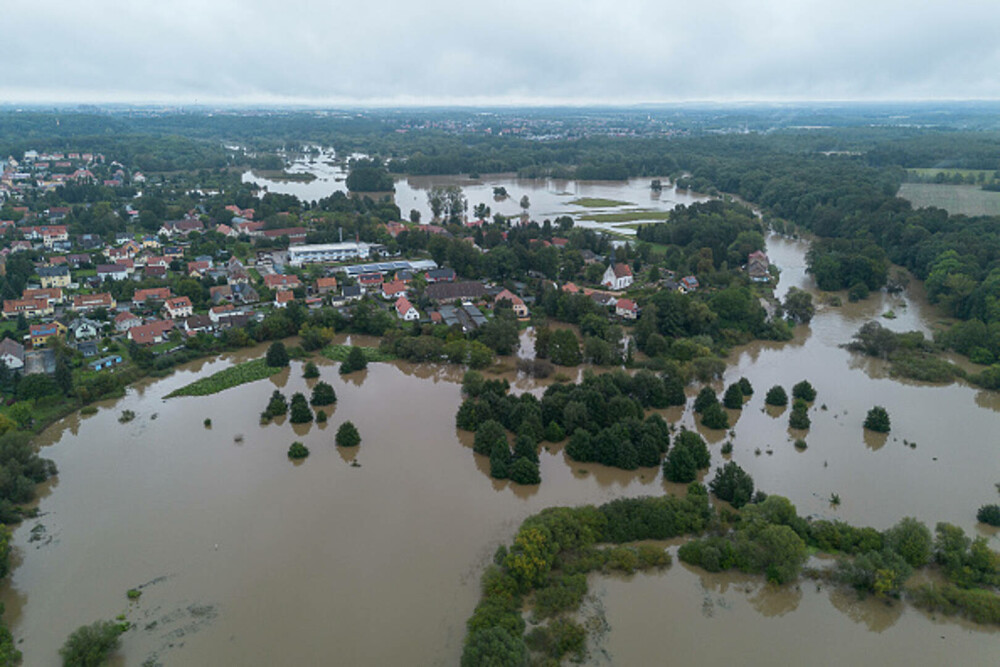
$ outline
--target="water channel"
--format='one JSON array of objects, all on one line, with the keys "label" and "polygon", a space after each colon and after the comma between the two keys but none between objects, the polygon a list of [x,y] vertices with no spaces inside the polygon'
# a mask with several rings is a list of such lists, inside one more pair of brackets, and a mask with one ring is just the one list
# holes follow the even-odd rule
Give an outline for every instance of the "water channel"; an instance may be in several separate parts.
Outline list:
[{"label": "water channel", "polygon": [[[117,665],[324,664],[379,665],[456,665],[468,617],[478,597],[478,578],[498,545],[509,541],[521,520],[546,506],[584,504],[675,490],[656,468],[629,472],[571,462],[558,445],[541,454],[541,486],[517,487],[488,478],[488,461],[471,453],[471,436],[454,428],[462,370],[450,366],[380,363],[345,379],[331,362],[320,362],[322,376],[340,397],[327,425],[258,424],[258,416],[272,390],[309,392],[300,362],[277,376],[205,398],[163,398],[174,389],[240,360],[264,354],[261,347],[190,364],[168,378],[142,383],[91,416],[72,415],[41,435],[42,454],[56,461],[61,474],[41,488],[40,515],[16,528],[14,569],[0,597],[26,665],[58,665],[57,648],[77,626],[123,613],[137,627],[125,635]],[[864,303],[821,308],[812,323],[788,343],[756,343],[733,351],[724,383],[746,375],[758,391],[735,419],[734,458],[767,491],[788,496],[803,513],[886,528],[905,516],[952,522],[1000,547],[998,537],[975,522],[975,508],[996,499],[1000,457],[996,435],[1000,397],[960,384],[942,387],[891,379],[882,365],[839,348],[865,320],[876,318],[895,330],[932,330],[939,318],[915,284],[901,296],[875,295]],[[996,630],[929,616],[910,607],[865,600],[807,582],[779,589],[737,574],[709,575],[677,563],[663,573],[626,578],[592,577],[590,612],[609,624],[594,640],[591,664],[652,665],[674,660],[699,664],[996,664]],[[819,391],[805,452],[794,449],[785,414],[764,411],[763,394],[774,383],[788,387],[805,377]],[[804,269],[805,242],[771,236],[767,252],[782,271],[779,295],[792,286],[812,288]],[[861,427],[865,411],[876,403],[888,408],[894,427],[888,438],[870,438]],[[364,440],[356,452],[336,449],[334,430],[346,418],[356,423]],[[285,452],[294,439],[304,442],[313,452],[303,463],[290,463]],[[712,444],[713,468],[725,460],[719,450],[727,434],[699,428]],[[667,417],[696,428],[689,410],[674,408]],[[514,376],[515,391],[542,391],[531,379]],[[138,586],[143,596],[129,603],[125,591]],[[138,416],[120,425],[118,415],[127,408]],[[841,506],[830,506],[830,493],[840,494]],[[880,317],[891,308],[897,319]]]}]

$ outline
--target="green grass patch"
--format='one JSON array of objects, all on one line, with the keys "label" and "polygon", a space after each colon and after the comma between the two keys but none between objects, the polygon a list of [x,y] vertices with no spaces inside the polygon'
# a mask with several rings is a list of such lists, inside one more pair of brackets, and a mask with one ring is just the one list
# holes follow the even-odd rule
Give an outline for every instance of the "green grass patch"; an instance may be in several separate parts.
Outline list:
[{"label": "green grass patch", "polygon": [[[346,361],[352,346],[348,345],[332,345],[323,349],[320,354],[331,360],[341,362]],[[377,348],[365,347],[361,347],[364,357],[367,362],[382,362],[394,360],[396,356],[384,353]]]},{"label": "green grass patch", "polygon": [[928,207],[932,206],[944,209],[954,216],[960,214],[969,216],[1000,215],[1000,192],[984,191],[976,185],[957,185],[914,183],[904,183],[900,188],[898,196],[907,200],[916,208]]},{"label": "green grass patch", "polygon": [[230,388],[270,377],[280,372],[284,368],[267,366],[265,359],[261,358],[235,365],[213,374],[195,381],[170,393],[167,398],[178,396],[203,396],[218,393]]},{"label": "green grass patch", "polygon": [[601,198],[597,198],[583,197],[567,202],[571,205],[593,208],[612,207],[631,205],[633,204],[630,202]]},{"label": "green grass patch", "polygon": [[587,214],[580,216],[580,220],[602,223],[606,223],[629,222],[651,220],[666,220],[670,218],[671,211],[643,210],[631,210],[614,213],[601,213]]}]

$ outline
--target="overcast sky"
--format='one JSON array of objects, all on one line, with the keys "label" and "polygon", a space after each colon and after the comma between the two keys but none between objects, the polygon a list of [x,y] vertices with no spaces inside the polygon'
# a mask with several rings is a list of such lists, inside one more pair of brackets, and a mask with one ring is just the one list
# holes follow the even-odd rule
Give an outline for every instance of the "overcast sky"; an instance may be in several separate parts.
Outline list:
[{"label": "overcast sky", "polygon": [[505,0],[497,3],[472,0],[347,1],[343,0],[45,0],[0,0],[0,102],[100,102],[386,104],[507,104],[679,102],[686,101],[1000,99],[1000,3],[996,0],[579,0]]}]

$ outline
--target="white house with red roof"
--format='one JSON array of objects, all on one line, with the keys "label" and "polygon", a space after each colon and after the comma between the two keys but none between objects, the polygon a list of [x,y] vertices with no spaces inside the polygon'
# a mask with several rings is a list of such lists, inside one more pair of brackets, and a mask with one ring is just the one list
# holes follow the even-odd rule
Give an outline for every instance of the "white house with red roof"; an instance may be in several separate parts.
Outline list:
[{"label": "white house with red roof", "polygon": [[619,298],[616,303],[616,315],[624,319],[636,320],[639,314],[639,308],[635,302],[626,298]]},{"label": "white house with red roof", "polygon": [[164,309],[168,317],[172,319],[177,319],[189,317],[193,314],[193,305],[189,297],[184,296],[167,299],[164,304]]},{"label": "white house with red roof", "polygon": [[270,289],[279,291],[286,290],[292,290],[301,286],[301,282],[296,275],[268,274],[263,277],[265,285]]},{"label": "white house with red roof", "polygon": [[519,318],[524,318],[529,316],[529,311],[524,301],[520,297],[513,293],[508,289],[503,289],[494,299],[494,307],[504,301],[509,301],[515,315]]},{"label": "white house with red roof", "polygon": [[295,300],[295,297],[293,291],[289,289],[285,289],[275,292],[274,305],[277,308],[285,308],[290,303]]},{"label": "white house with red roof", "polygon": [[631,269],[627,264],[617,263],[612,263],[607,269],[602,277],[601,284],[614,290],[624,290],[632,284],[634,279]]},{"label": "white house with red roof", "polygon": [[420,315],[418,310],[412,305],[406,297],[399,297],[395,303],[395,308],[398,316],[405,321],[414,321],[419,320]]},{"label": "white house with red roof", "polygon": [[407,286],[404,282],[396,280],[398,281],[383,282],[381,292],[384,299],[397,299],[400,297],[405,297],[407,294]]}]

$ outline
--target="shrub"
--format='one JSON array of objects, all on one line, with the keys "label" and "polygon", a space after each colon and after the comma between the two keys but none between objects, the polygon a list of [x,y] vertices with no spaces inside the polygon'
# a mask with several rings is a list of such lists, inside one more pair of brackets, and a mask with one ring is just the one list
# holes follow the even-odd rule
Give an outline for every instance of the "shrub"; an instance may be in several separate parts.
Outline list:
[{"label": "shrub", "polygon": [[754,484],[751,476],[747,473],[735,462],[731,461],[716,470],[716,475],[708,486],[718,498],[729,502],[738,509],[750,502],[754,491]]},{"label": "shrub", "polygon": [[315,418],[317,423],[326,423],[328,419],[327,413],[323,410],[317,410]]},{"label": "shrub", "polygon": [[716,392],[710,386],[704,386],[699,392],[695,399],[693,407],[694,412],[699,413],[703,413],[709,406],[718,404],[718,400]]},{"label": "shrub", "polygon": [[212,421],[210,418],[206,418],[203,423],[203,424],[206,428],[210,428],[212,425]]},{"label": "shrub", "polygon": [[555,443],[564,440],[566,436],[561,426],[555,420],[549,421],[549,423],[544,432],[544,440]]},{"label": "shrub", "polygon": [[292,423],[307,423],[312,422],[313,416],[305,397],[301,392],[295,392],[292,397],[290,407],[290,414],[289,421]]},{"label": "shrub", "polygon": [[769,389],[765,397],[765,403],[768,405],[782,407],[787,405],[788,401],[788,397],[784,388],[779,385],[775,385]]},{"label": "shrub", "polygon": [[708,468],[710,462],[710,455],[704,440],[696,432],[684,430],[679,434],[663,465],[664,476],[670,481],[684,483],[696,480],[698,469]]},{"label": "shrub", "polygon": [[367,360],[363,350],[357,346],[352,346],[347,357],[342,363],[339,370],[340,374],[348,374],[355,371],[367,369]]},{"label": "shrub", "polygon": [[734,383],[727,388],[724,394],[723,400],[723,404],[726,408],[733,409],[742,409],[743,405],[743,393],[739,383]]},{"label": "shrub", "polygon": [[474,438],[473,449],[476,453],[487,455],[492,453],[494,443],[501,440],[506,444],[506,432],[501,424],[494,420],[490,419],[482,423],[476,431]]},{"label": "shrub", "polygon": [[309,455],[309,449],[302,443],[297,441],[292,443],[288,451],[288,457],[294,459],[303,459]]},{"label": "shrub", "polygon": [[808,410],[806,402],[800,398],[796,398],[793,404],[793,408],[789,418],[789,426],[794,429],[809,429],[811,424],[808,414]]},{"label": "shrub", "polygon": [[538,464],[531,460],[522,457],[514,460],[514,462],[509,466],[508,475],[511,480],[518,484],[529,485],[538,484],[541,482]]},{"label": "shrub", "polygon": [[868,411],[864,424],[864,428],[881,433],[888,433],[890,430],[890,418],[885,408],[881,406],[875,406]]},{"label": "shrub", "polygon": [[884,539],[886,548],[900,555],[911,567],[921,567],[931,560],[933,539],[930,531],[923,523],[912,517],[906,517],[885,532]]},{"label": "shrub", "polygon": [[719,403],[713,403],[703,412],[701,422],[705,427],[713,429],[725,429],[729,428],[729,423],[728,416]]},{"label": "shrub", "polygon": [[91,667],[96,667],[105,663],[108,657],[120,644],[120,636],[125,628],[120,624],[110,621],[98,621],[90,625],[80,627],[68,636],[66,641],[59,651],[63,659],[63,664],[68,666]]},{"label": "shrub", "polygon": [[312,379],[320,377],[320,372],[317,366],[314,362],[310,361],[305,364],[304,370],[303,377],[307,379]]},{"label": "shrub", "polygon": [[288,408],[287,402],[283,394],[279,390],[274,390],[264,413],[269,419],[287,414]]},{"label": "shrub", "polygon": [[869,297],[869,289],[865,283],[861,282],[857,282],[850,287],[848,291],[848,297],[849,301],[854,302],[860,301]]},{"label": "shrub", "polygon": [[283,343],[278,340],[270,346],[266,354],[266,365],[272,367],[285,367],[289,365],[289,355]]},{"label": "shrub", "polygon": [[812,402],[815,400],[817,393],[814,387],[806,379],[793,386],[792,393],[793,398],[797,399],[801,399],[807,402]]},{"label": "shrub", "polygon": [[350,421],[345,421],[339,427],[335,437],[336,445],[342,447],[352,447],[357,446],[361,443],[361,438],[358,430],[354,424]]},{"label": "shrub", "polygon": [[977,520],[992,526],[1000,526],[1000,505],[993,504],[981,506],[977,512]]},{"label": "shrub", "polygon": [[313,406],[325,406],[333,404],[337,401],[337,397],[334,388],[326,382],[321,381],[316,384],[313,390],[310,402]]}]

